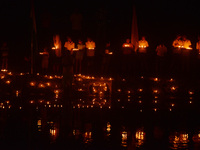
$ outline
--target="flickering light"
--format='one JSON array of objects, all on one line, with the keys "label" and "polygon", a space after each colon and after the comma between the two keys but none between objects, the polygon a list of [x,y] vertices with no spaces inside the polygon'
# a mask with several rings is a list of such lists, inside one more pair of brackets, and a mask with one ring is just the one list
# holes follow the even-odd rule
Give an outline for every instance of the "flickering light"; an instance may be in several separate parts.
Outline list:
[{"label": "flickering light", "polygon": [[158,81],[158,78],[154,78],[154,81]]},{"label": "flickering light", "polygon": [[83,89],[81,88],[79,88],[78,91],[83,91]]},{"label": "flickering light", "polygon": [[45,85],[41,83],[37,86],[40,88],[45,88]]},{"label": "flickering light", "polygon": [[35,82],[30,82],[30,86],[35,86]]},{"label": "flickering light", "polygon": [[139,99],[139,103],[142,103],[141,99],[140,101]]},{"label": "flickering light", "polygon": [[8,80],[7,79],[6,84],[10,84],[11,82],[12,81]]},{"label": "flickering light", "polygon": [[118,92],[121,92],[121,89],[118,89]]},{"label": "flickering light", "polygon": [[50,133],[53,137],[54,136],[56,135],[56,130],[54,129],[50,129]]},{"label": "flickering light", "polygon": [[187,92],[191,95],[195,93],[192,91]]},{"label": "flickering light", "polygon": [[51,86],[51,83],[49,82],[45,83],[48,85],[46,86]]},{"label": "flickering light", "polygon": [[12,72],[9,72],[8,75],[12,75]]},{"label": "flickering light", "polygon": [[142,92],[144,90],[140,88],[139,91],[140,92]]},{"label": "flickering light", "polygon": [[176,104],[172,103],[171,106],[174,107],[175,105]]},{"label": "flickering light", "polygon": [[135,135],[136,140],[144,140],[145,138],[145,133],[143,131],[139,130],[138,130]]},{"label": "flickering light", "polygon": [[175,91],[176,89],[173,85],[171,88],[171,91]]},{"label": "flickering light", "polygon": [[1,69],[2,72],[7,72],[9,70],[4,69]]},{"label": "flickering light", "polygon": [[111,131],[111,126],[110,122],[107,122],[107,130],[106,128],[107,132],[109,132]]},{"label": "flickering light", "polygon": [[16,91],[16,97],[20,96],[19,95],[19,91],[17,89]]},{"label": "flickering light", "polygon": [[188,134],[184,133],[185,134],[180,134],[180,142],[183,143],[187,143],[189,141],[188,138]]},{"label": "flickering light", "polygon": [[121,135],[122,135],[122,139],[121,143],[123,147],[127,147],[127,132],[125,131],[123,131]]},{"label": "flickering light", "polygon": [[158,93],[158,90],[153,90],[153,93]]}]

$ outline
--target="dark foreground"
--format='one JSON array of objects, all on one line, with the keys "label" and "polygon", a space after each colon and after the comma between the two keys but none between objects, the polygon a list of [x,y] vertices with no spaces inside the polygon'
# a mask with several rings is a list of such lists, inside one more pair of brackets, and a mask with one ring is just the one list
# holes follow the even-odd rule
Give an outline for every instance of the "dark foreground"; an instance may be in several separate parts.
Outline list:
[{"label": "dark foreground", "polygon": [[61,76],[46,76],[22,74],[14,74],[1,72],[0,89],[0,141],[1,149],[28,149],[32,150],[45,149],[78,149],[96,150],[117,149],[121,150],[125,149],[132,150],[137,149],[154,150],[183,149],[200,149],[200,122],[199,118],[200,112],[199,108],[200,104],[199,99],[200,94],[199,85],[199,80],[192,78],[185,80],[179,78],[175,78],[138,77],[126,79],[97,78],[88,76],[78,75],[74,76],[72,89],[67,88],[63,88]]}]

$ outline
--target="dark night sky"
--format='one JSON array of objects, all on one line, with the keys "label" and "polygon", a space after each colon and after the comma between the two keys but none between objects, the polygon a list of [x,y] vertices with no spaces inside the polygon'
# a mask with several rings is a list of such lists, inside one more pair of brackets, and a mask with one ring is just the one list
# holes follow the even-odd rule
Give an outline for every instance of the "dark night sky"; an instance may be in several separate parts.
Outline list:
[{"label": "dark night sky", "polygon": [[[35,10],[38,35],[38,45],[41,49],[41,43],[52,43],[52,34],[58,33],[65,39],[71,27],[70,24],[69,17],[75,7],[79,8],[83,15],[83,27],[86,32],[85,34],[91,36],[96,32],[96,18],[95,16],[98,8],[102,7],[106,10],[106,14],[108,31],[108,38],[117,48],[124,42],[127,37],[130,37],[131,25],[132,7],[133,1],[127,0],[119,1],[113,1],[109,0],[105,1],[95,0],[91,1],[87,0],[83,1],[79,0],[73,1],[60,1],[62,0],[49,1],[35,0]],[[184,34],[192,41],[193,47],[197,39],[197,36],[200,32],[200,9],[197,0],[159,0],[135,0],[136,10],[138,21],[139,38],[144,34],[153,50],[157,44],[162,41],[169,47],[177,33]],[[0,5],[0,44],[3,40],[7,40],[11,50],[11,54],[16,56],[16,51],[28,53],[30,49],[30,0],[1,0]],[[46,20],[48,24],[48,34],[45,34],[48,40],[49,41],[44,41],[44,33],[43,22],[43,18],[47,18]]]}]

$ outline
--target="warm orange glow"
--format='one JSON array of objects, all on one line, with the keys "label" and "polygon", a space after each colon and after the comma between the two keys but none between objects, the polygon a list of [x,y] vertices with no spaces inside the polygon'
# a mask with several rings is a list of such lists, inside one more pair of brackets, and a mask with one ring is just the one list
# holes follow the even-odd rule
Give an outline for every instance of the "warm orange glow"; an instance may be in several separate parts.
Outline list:
[{"label": "warm orange glow", "polygon": [[146,48],[146,45],[139,45],[139,48]]},{"label": "warm orange glow", "polygon": [[51,83],[49,82],[45,83],[48,85],[46,86],[51,86]]},{"label": "warm orange glow", "polygon": [[174,107],[175,105],[176,104],[172,103],[171,106]]},{"label": "warm orange glow", "polygon": [[107,53],[110,55],[111,55],[114,53],[112,52]]},{"label": "warm orange glow", "polygon": [[192,91],[187,92],[191,95],[195,93]]},{"label": "warm orange glow", "polygon": [[131,43],[129,44],[130,43],[125,43],[125,45],[124,43],[122,47],[130,47],[131,49],[132,45]]},{"label": "warm orange glow", "polygon": [[37,86],[40,88],[45,88],[45,85],[41,83]]},{"label": "warm orange glow", "polygon": [[175,91],[176,89],[173,85],[171,88],[171,91]]},{"label": "warm orange glow", "polygon": [[140,92],[142,92],[144,90],[140,88],[139,91]]},{"label": "warm orange glow", "polygon": [[[110,122],[107,122],[107,129],[106,129],[108,133],[110,133],[111,129],[111,125]],[[109,136],[110,134],[107,135]]]},{"label": "warm orange glow", "polygon": [[41,52],[38,54],[43,55],[48,55],[50,53],[46,52]]},{"label": "warm orange glow", "polygon": [[75,48],[71,49],[74,51],[79,51],[79,49]]},{"label": "warm orange glow", "polygon": [[2,72],[7,72],[9,70],[4,69],[1,69]]},{"label": "warm orange glow", "polygon": [[35,86],[35,82],[30,82],[30,86]]},{"label": "warm orange glow", "polygon": [[7,79],[6,84],[10,84],[11,82],[12,81],[8,80]]},{"label": "warm orange glow", "polygon": [[19,91],[17,89],[16,91],[16,97],[20,96],[19,95]]},{"label": "warm orange glow", "polygon": [[188,138],[188,134],[180,134],[180,141],[181,143],[185,143],[189,142]]},{"label": "warm orange glow", "polygon": [[123,147],[127,147],[127,132],[125,131],[123,131],[121,135],[122,135],[122,142],[121,143]]},{"label": "warm orange glow", "polygon": [[154,78],[154,81],[158,81],[158,78]]},{"label": "warm orange glow", "polygon": [[140,103],[142,103],[141,99],[139,102]]},{"label": "warm orange glow", "polygon": [[30,103],[33,104],[34,102],[35,101],[31,100]]},{"label": "warm orange glow", "polygon": [[78,91],[83,91],[83,89],[81,88],[79,88]]},{"label": "warm orange glow", "polygon": [[6,77],[3,75],[2,74],[1,79],[4,79]]},{"label": "warm orange glow", "polygon": [[57,89],[58,90],[54,90],[55,95],[56,94],[59,94],[60,91]]},{"label": "warm orange glow", "polygon": [[139,130],[139,131],[136,132],[135,136],[136,140],[144,140],[145,138],[145,133],[144,132]]},{"label": "warm orange glow", "polygon": [[153,90],[153,93],[158,93],[158,90]]},{"label": "warm orange glow", "polygon": [[87,143],[91,141],[92,139],[92,132],[85,132],[84,136],[84,140],[86,144]]},{"label": "warm orange glow", "polygon": [[38,120],[37,123],[38,126],[41,126],[41,120]]},{"label": "warm orange glow", "polygon": [[49,76],[49,79],[53,79],[53,76]]},{"label": "warm orange glow", "polygon": [[118,89],[118,92],[121,92],[121,89]]},{"label": "warm orange glow", "polygon": [[57,135],[56,134],[56,129],[50,129],[50,134],[53,136]]}]

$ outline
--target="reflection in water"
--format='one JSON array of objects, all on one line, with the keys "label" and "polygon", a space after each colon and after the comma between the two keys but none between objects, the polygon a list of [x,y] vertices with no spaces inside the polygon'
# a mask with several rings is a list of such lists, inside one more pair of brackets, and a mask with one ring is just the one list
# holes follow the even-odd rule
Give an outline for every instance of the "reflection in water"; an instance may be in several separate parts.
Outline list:
[{"label": "reflection in water", "polygon": [[92,132],[90,132],[86,131],[84,134],[84,143],[86,143],[86,144],[91,142],[92,140]]},{"label": "reflection in water", "polygon": [[43,130],[41,129],[42,125],[41,120],[38,120],[37,123],[38,131],[39,131]]},{"label": "reflection in water", "polygon": [[188,136],[188,134],[186,133],[180,133],[177,132],[173,133],[173,134],[169,136],[170,147],[171,149],[175,149],[184,148],[182,149],[188,148],[189,141]]},{"label": "reflection in water", "polygon": [[121,144],[123,147],[127,147],[127,132],[126,131],[122,131],[121,136]]},{"label": "reflection in water", "polygon": [[107,132],[107,136],[110,136],[111,129],[111,125],[110,122],[107,122],[107,130],[106,128]]},{"label": "reflection in water", "polygon": [[138,129],[140,130],[137,130],[135,135],[136,141],[136,147],[140,147],[144,144],[145,138],[145,133],[142,129]]}]

